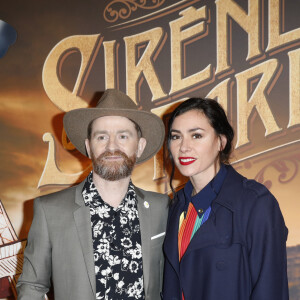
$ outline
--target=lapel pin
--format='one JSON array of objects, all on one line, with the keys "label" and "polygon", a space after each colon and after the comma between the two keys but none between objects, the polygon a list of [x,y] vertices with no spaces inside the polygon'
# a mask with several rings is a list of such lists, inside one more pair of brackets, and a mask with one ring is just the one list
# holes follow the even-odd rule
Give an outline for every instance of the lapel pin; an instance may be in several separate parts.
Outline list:
[{"label": "lapel pin", "polygon": [[144,206],[145,208],[149,208],[149,203],[146,201],[144,201]]}]

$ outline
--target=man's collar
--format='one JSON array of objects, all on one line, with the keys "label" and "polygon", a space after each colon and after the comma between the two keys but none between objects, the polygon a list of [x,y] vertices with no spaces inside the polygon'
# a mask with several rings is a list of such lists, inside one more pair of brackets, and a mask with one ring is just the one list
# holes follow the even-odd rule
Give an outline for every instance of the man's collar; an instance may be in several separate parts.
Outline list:
[{"label": "man's collar", "polygon": [[[82,193],[84,200],[86,206],[91,206],[98,205],[100,203],[110,206],[111,206],[102,199],[94,183],[93,178],[93,171],[91,171],[87,177],[87,178],[84,185],[83,186]],[[132,200],[137,201],[136,193],[135,188],[131,180],[132,179],[130,179],[127,191],[124,197],[118,207],[113,209],[117,210],[121,209],[126,203],[126,202],[129,198]]]}]

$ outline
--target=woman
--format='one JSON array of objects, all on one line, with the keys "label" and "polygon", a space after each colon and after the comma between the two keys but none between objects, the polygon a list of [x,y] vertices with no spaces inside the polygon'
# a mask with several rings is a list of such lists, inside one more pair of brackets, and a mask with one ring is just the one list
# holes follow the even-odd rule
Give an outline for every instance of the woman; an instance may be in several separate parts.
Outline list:
[{"label": "woman", "polygon": [[175,164],[181,174],[190,178],[185,187],[176,193],[170,207],[168,225],[164,246],[165,256],[165,266],[163,300],[247,300],[288,300],[288,289],[286,263],[286,248],[287,230],[278,203],[272,194],[262,185],[253,180],[248,180],[235,171],[228,163],[232,148],[233,131],[221,106],[215,100],[193,98],[185,101],[176,108],[171,115],[168,128],[168,149],[173,168],[170,181],[173,192],[172,182]]}]

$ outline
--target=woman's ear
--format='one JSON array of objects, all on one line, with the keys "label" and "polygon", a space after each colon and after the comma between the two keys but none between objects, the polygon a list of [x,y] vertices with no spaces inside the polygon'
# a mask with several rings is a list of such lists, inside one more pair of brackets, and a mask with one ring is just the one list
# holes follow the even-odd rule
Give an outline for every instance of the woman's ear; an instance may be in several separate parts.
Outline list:
[{"label": "woman's ear", "polygon": [[224,150],[226,146],[227,143],[227,139],[225,135],[220,135],[220,146],[219,150],[220,152]]}]

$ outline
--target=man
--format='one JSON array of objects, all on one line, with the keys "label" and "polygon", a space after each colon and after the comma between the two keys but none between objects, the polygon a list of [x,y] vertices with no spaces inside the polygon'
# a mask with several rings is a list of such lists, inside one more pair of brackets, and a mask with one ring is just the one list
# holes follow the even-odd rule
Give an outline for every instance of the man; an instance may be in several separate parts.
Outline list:
[{"label": "man", "polygon": [[64,125],[68,137],[77,149],[92,160],[93,170],[86,179],[78,185],[53,194],[37,198],[34,203],[34,217],[28,237],[28,242],[24,255],[23,272],[17,284],[18,299],[23,300],[43,299],[50,286],[50,280],[52,277],[55,300],[130,299],[158,300],[160,297],[163,261],[162,246],[166,225],[168,196],[144,191],[131,184],[130,176],[134,165],[148,160],[160,150],[164,139],[164,125],[160,118],[149,112],[138,110],[136,105],[128,96],[117,90],[111,89],[106,91],[99,101],[96,108],[75,109],[65,114]]}]

